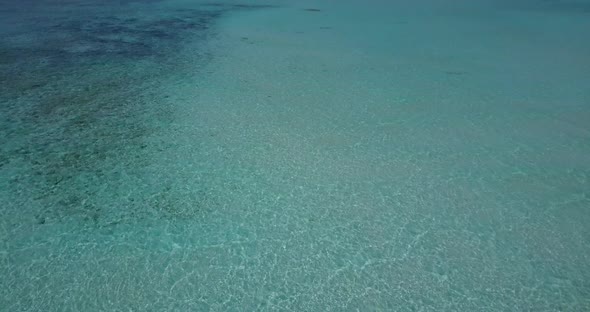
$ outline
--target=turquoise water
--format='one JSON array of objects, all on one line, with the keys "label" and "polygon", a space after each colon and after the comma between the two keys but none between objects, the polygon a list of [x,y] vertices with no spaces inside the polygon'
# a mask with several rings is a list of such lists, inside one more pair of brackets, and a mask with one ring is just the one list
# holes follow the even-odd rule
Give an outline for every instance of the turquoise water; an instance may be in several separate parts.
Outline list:
[{"label": "turquoise water", "polygon": [[0,311],[590,311],[590,86],[590,2],[580,0],[452,1],[266,1],[112,0],[32,1],[0,0]]}]

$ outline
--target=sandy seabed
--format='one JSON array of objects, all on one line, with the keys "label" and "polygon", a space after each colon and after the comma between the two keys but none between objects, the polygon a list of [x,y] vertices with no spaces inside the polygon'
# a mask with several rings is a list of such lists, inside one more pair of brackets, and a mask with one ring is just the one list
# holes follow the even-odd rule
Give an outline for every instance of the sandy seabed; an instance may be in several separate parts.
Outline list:
[{"label": "sandy seabed", "polygon": [[403,1],[215,2],[169,1],[74,1],[58,6],[50,1],[9,3],[0,10],[0,300],[0,311],[274,311],[586,311],[590,309],[590,97],[589,3],[569,1],[426,1],[410,4]]}]

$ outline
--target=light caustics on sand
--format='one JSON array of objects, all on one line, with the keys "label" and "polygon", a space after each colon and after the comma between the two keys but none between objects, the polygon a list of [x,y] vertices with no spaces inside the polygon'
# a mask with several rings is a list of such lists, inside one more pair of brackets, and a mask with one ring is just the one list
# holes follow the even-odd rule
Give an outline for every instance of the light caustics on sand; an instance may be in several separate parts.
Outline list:
[{"label": "light caustics on sand", "polygon": [[0,310],[25,311],[181,310],[426,311],[590,311],[590,213],[590,168],[589,45],[587,38],[589,4],[582,1],[459,1],[454,3],[389,1],[229,2],[169,0],[105,1],[5,1],[0,4],[0,271]]}]

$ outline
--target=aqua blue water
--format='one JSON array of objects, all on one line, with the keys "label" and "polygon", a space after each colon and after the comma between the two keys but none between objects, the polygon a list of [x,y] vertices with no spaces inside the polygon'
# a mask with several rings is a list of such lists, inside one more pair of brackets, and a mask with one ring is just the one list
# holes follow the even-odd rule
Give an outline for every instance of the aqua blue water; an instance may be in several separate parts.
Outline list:
[{"label": "aqua blue water", "polygon": [[272,1],[110,0],[32,1],[0,0],[0,311],[590,311],[590,40],[590,2],[582,0],[366,1]]}]

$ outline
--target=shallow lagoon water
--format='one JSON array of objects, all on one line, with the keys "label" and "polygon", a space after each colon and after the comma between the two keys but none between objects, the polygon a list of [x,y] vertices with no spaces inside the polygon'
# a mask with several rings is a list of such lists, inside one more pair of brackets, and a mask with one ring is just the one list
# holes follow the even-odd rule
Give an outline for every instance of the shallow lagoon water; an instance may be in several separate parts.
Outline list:
[{"label": "shallow lagoon water", "polygon": [[141,1],[1,2],[0,13],[0,267],[0,308],[9,311],[191,310],[412,311],[587,311],[590,307],[590,183],[590,59],[590,47],[584,30],[590,28],[590,5],[582,1],[478,1],[409,3],[398,1],[241,2]]}]

